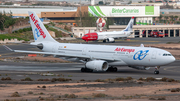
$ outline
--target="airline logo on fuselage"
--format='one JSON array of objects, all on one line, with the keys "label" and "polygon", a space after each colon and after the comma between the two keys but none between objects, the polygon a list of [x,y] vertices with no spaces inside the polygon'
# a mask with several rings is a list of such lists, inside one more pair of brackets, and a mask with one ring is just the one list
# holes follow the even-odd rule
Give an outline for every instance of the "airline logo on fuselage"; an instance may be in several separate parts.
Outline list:
[{"label": "airline logo on fuselage", "polygon": [[34,14],[33,16],[33,12],[30,16],[31,20],[35,23],[34,24],[39,31],[40,32],[40,36],[41,34],[43,38],[46,38],[46,35],[40,26],[40,24],[38,24],[38,20],[36,20]]},{"label": "airline logo on fuselage", "polygon": [[144,50],[146,51],[141,50],[137,52],[136,52],[133,57],[134,60],[142,60],[146,57],[148,52],[150,51],[148,50]]},{"label": "airline logo on fuselage", "polygon": [[135,49],[130,49],[120,48],[116,48],[115,51],[125,52],[129,52],[130,53],[135,51]]}]

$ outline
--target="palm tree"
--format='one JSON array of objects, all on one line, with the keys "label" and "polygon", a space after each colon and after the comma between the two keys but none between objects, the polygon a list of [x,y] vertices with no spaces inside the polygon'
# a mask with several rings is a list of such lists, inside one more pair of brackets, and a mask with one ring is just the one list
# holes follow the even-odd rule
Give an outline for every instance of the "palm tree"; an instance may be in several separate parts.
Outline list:
[{"label": "palm tree", "polygon": [[179,16],[175,16],[176,21],[178,17]]},{"label": "palm tree", "polygon": [[1,12],[0,15],[0,30],[4,30],[4,23],[5,19],[2,14]]}]

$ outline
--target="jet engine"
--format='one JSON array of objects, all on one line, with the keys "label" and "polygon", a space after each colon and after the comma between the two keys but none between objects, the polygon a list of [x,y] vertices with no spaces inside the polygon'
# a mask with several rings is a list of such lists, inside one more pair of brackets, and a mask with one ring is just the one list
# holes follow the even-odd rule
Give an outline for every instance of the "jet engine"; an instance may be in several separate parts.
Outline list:
[{"label": "jet engine", "polygon": [[129,67],[140,70],[149,70],[150,68],[151,67],[141,66],[129,66]]},{"label": "jet engine", "polygon": [[89,61],[85,64],[86,68],[98,71],[106,71],[108,68],[109,67],[107,62],[102,60],[92,60],[94,61]]},{"label": "jet engine", "polygon": [[107,38],[107,42],[115,42],[114,38]]}]

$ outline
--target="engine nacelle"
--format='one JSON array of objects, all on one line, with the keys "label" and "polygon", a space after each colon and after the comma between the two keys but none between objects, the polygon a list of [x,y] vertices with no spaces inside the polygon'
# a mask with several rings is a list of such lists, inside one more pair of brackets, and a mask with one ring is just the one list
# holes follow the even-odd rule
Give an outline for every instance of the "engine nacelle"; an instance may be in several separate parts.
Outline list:
[{"label": "engine nacelle", "polygon": [[107,41],[110,42],[115,42],[114,38],[107,38]]},{"label": "engine nacelle", "polygon": [[102,60],[92,60],[94,61],[89,61],[84,65],[89,69],[90,69],[98,71],[106,71],[107,70],[109,66],[107,62]]},{"label": "engine nacelle", "polygon": [[129,66],[129,67],[140,70],[149,70],[150,68],[151,67],[141,66]]}]

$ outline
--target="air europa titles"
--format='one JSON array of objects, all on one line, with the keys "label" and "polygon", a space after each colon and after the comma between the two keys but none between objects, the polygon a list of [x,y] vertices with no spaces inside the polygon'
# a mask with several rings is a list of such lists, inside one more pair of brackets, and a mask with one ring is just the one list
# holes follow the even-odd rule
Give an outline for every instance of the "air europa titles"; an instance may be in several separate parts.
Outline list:
[{"label": "air europa titles", "polygon": [[135,51],[135,49],[130,49],[120,48],[116,48],[114,51],[127,52],[129,52],[130,53]]},{"label": "air europa titles", "polygon": [[33,21],[35,26],[36,26],[40,33],[41,36],[42,34],[43,38],[46,38],[46,35],[40,26],[39,27],[38,20],[35,19],[35,15],[34,17],[32,13],[30,16],[30,17],[32,21]]}]

